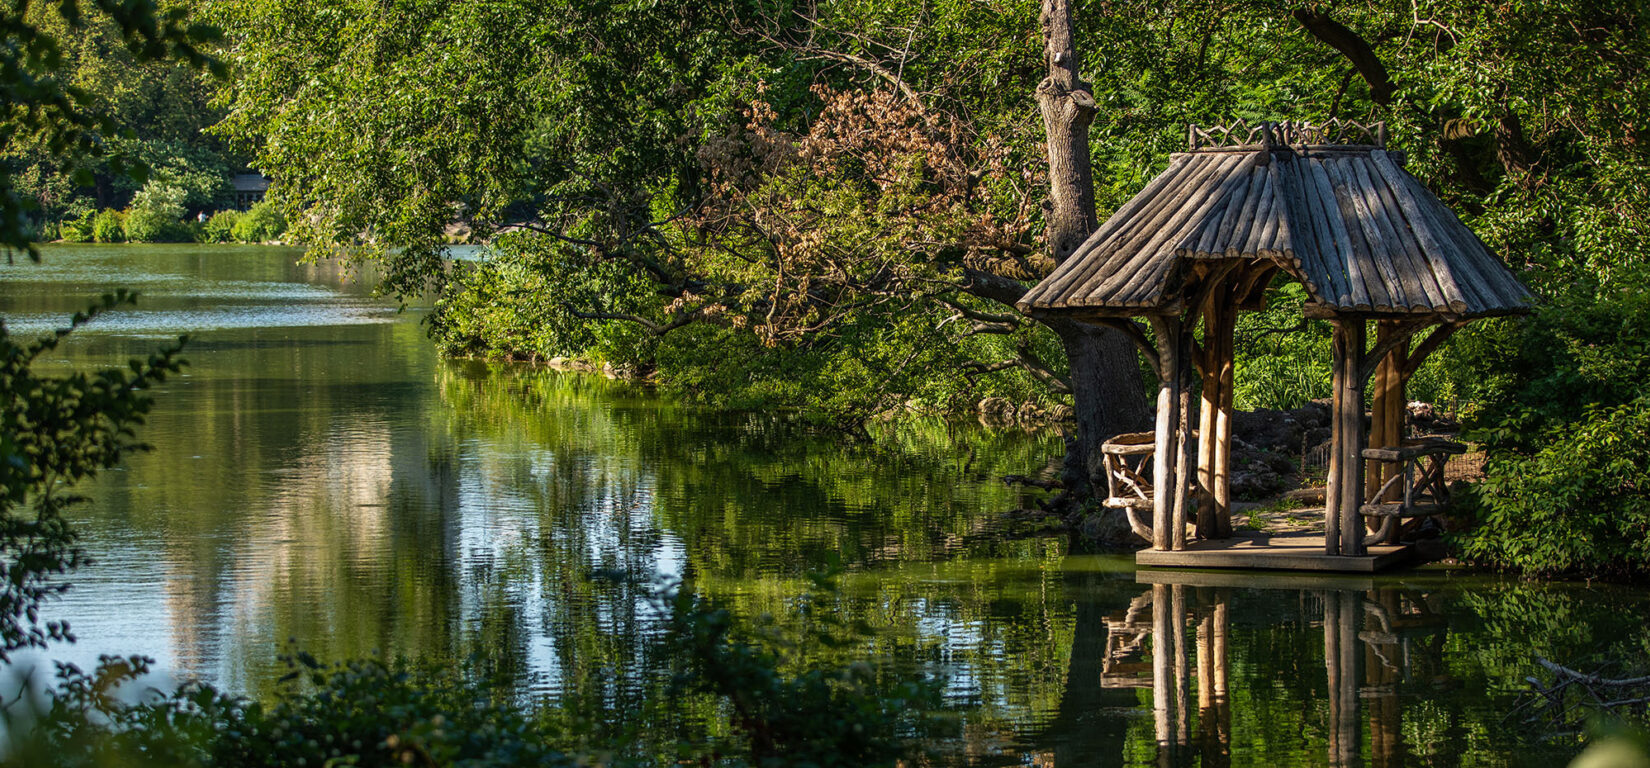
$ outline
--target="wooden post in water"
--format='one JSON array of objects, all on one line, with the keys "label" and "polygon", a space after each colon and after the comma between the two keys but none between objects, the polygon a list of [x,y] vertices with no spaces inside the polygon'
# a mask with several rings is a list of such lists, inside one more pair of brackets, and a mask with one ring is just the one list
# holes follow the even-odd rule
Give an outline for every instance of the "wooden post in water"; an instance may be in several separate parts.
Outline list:
[{"label": "wooden post in water", "polygon": [[1210,592],[1210,608],[1198,623],[1196,641],[1198,701],[1198,723],[1201,764],[1207,768],[1222,768],[1230,764],[1230,723],[1226,689],[1227,672],[1226,645],[1226,597],[1224,590],[1216,589]]},{"label": "wooden post in water", "polygon": [[1186,624],[1185,585],[1175,584],[1172,588],[1172,611],[1175,690],[1175,742],[1177,747],[1184,747],[1190,743],[1190,680],[1185,628]]},{"label": "wooden post in water", "polygon": [[1359,668],[1361,659],[1358,629],[1362,616],[1361,593],[1346,591],[1337,593],[1341,603],[1339,620],[1341,667],[1340,685],[1337,692],[1341,700],[1339,711],[1340,719],[1337,730],[1340,744],[1339,751],[1347,765],[1359,765],[1361,746],[1359,709],[1359,683],[1362,678]]},{"label": "wooden post in water", "polygon": [[1400,594],[1396,588],[1382,588],[1369,592],[1369,598],[1379,606],[1386,619],[1386,626],[1380,626],[1380,622],[1369,619],[1371,641],[1365,644],[1365,690],[1369,692],[1372,763],[1375,768],[1402,768],[1406,763],[1402,734],[1402,713],[1397,690],[1406,656],[1394,622],[1402,613]]},{"label": "wooden post in water", "polygon": [[1362,678],[1358,671],[1360,645],[1356,625],[1361,616],[1360,593],[1330,591],[1322,593],[1324,609],[1324,632],[1328,714],[1328,764],[1337,768],[1358,765],[1360,748],[1358,706],[1358,686]]},{"label": "wooden post in water", "polygon": [[1218,743],[1225,763],[1230,762],[1231,730],[1231,713],[1228,680],[1228,603],[1229,593],[1223,588],[1218,591],[1218,596],[1213,611],[1212,634],[1212,650],[1214,657],[1214,681],[1215,723]]},{"label": "wooden post in water", "polygon": [[[1340,699],[1336,694],[1341,672],[1340,667],[1338,620],[1340,605],[1334,592],[1322,592],[1324,653],[1326,677],[1326,701],[1328,708],[1329,736],[1327,740],[1328,754],[1328,764],[1332,766],[1343,765],[1339,753],[1339,743],[1332,728],[1339,720]],[[1331,478],[1335,477],[1332,470]]]}]

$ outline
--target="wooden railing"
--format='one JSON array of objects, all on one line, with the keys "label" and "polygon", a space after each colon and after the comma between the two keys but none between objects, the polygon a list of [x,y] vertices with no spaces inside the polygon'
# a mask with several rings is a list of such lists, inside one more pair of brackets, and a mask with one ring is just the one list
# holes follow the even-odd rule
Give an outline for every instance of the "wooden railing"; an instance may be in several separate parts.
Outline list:
[{"label": "wooden railing", "polygon": [[1364,516],[1381,518],[1380,528],[1365,537],[1366,544],[1383,543],[1396,543],[1402,521],[1428,517],[1443,512],[1451,500],[1445,470],[1449,457],[1465,453],[1468,446],[1442,438],[1433,437],[1406,440],[1396,447],[1366,448],[1361,455],[1366,460],[1397,464],[1397,471],[1381,486],[1371,489],[1359,512]]}]

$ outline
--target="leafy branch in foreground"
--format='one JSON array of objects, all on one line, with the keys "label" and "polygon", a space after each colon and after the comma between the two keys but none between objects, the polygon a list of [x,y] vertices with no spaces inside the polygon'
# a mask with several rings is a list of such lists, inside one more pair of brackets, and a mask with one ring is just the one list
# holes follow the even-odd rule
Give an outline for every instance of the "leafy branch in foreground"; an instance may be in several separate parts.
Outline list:
[{"label": "leafy branch in foreground", "polygon": [[130,360],[127,369],[114,368],[56,376],[38,375],[33,366],[76,330],[106,311],[134,302],[136,295],[123,290],[103,296],[99,302],[74,316],[69,326],[29,343],[16,341],[0,320],[0,662],[8,660],[10,652],[29,646],[42,647],[49,641],[72,639],[67,622],[41,622],[40,605],[69,586],[54,578],[87,562],[63,512],[85,498],[69,492],[69,487],[117,464],[126,452],[149,447],[137,439],[133,428],[142,424],[153,402],[143,391],[181,369],[180,355],[186,336],[142,360]]}]

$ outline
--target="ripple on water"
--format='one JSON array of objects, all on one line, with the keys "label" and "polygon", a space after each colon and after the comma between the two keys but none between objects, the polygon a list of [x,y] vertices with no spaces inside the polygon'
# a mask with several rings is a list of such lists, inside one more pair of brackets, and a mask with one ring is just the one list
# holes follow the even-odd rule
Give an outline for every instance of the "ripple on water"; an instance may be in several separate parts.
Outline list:
[{"label": "ripple on water", "polygon": [[[131,336],[164,336],[220,330],[340,326],[394,323],[399,318],[396,309],[363,301],[345,300],[323,305],[302,305],[250,304],[221,306],[199,309],[175,309],[116,311],[100,317],[87,329],[93,332]],[[10,314],[5,319],[9,331],[19,334],[42,334],[67,325],[71,315],[55,313]]]}]

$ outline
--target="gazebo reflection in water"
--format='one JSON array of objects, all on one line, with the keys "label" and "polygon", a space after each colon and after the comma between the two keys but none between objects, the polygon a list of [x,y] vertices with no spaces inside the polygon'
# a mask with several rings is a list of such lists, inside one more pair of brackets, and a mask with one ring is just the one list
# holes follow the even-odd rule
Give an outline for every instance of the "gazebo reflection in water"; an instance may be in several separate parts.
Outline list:
[{"label": "gazebo reflection in water", "polygon": [[[1262,586],[1253,575],[1142,570],[1137,577],[1146,587],[1126,608],[1106,617],[1107,637],[1100,684],[1107,688],[1150,688],[1159,766],[1198,765],[1215,768],[1230,765],[1233,743],[1229,644],[1232,600],[1238,590]],[[1398,587],[1381,587],[1356,579],[1321,579],[1314,583],[1285,577],[1277,580],[1278,588],[1293,583],[1301,621],[1322,629],[1326,704],[1327,766],[1372,765],[1381,768],[1406,764],[1400,689],[1413,680],[1418,669],[1441,666],[1447,622],[1433,610],[1425,593]],[[1365,721],[1369,730],[1369,759],[1363,755]],[[1248,700],[1264,700],[1265,691],[1248,691]],[[1237,735],[1240,744],[1256,735]]]}]

